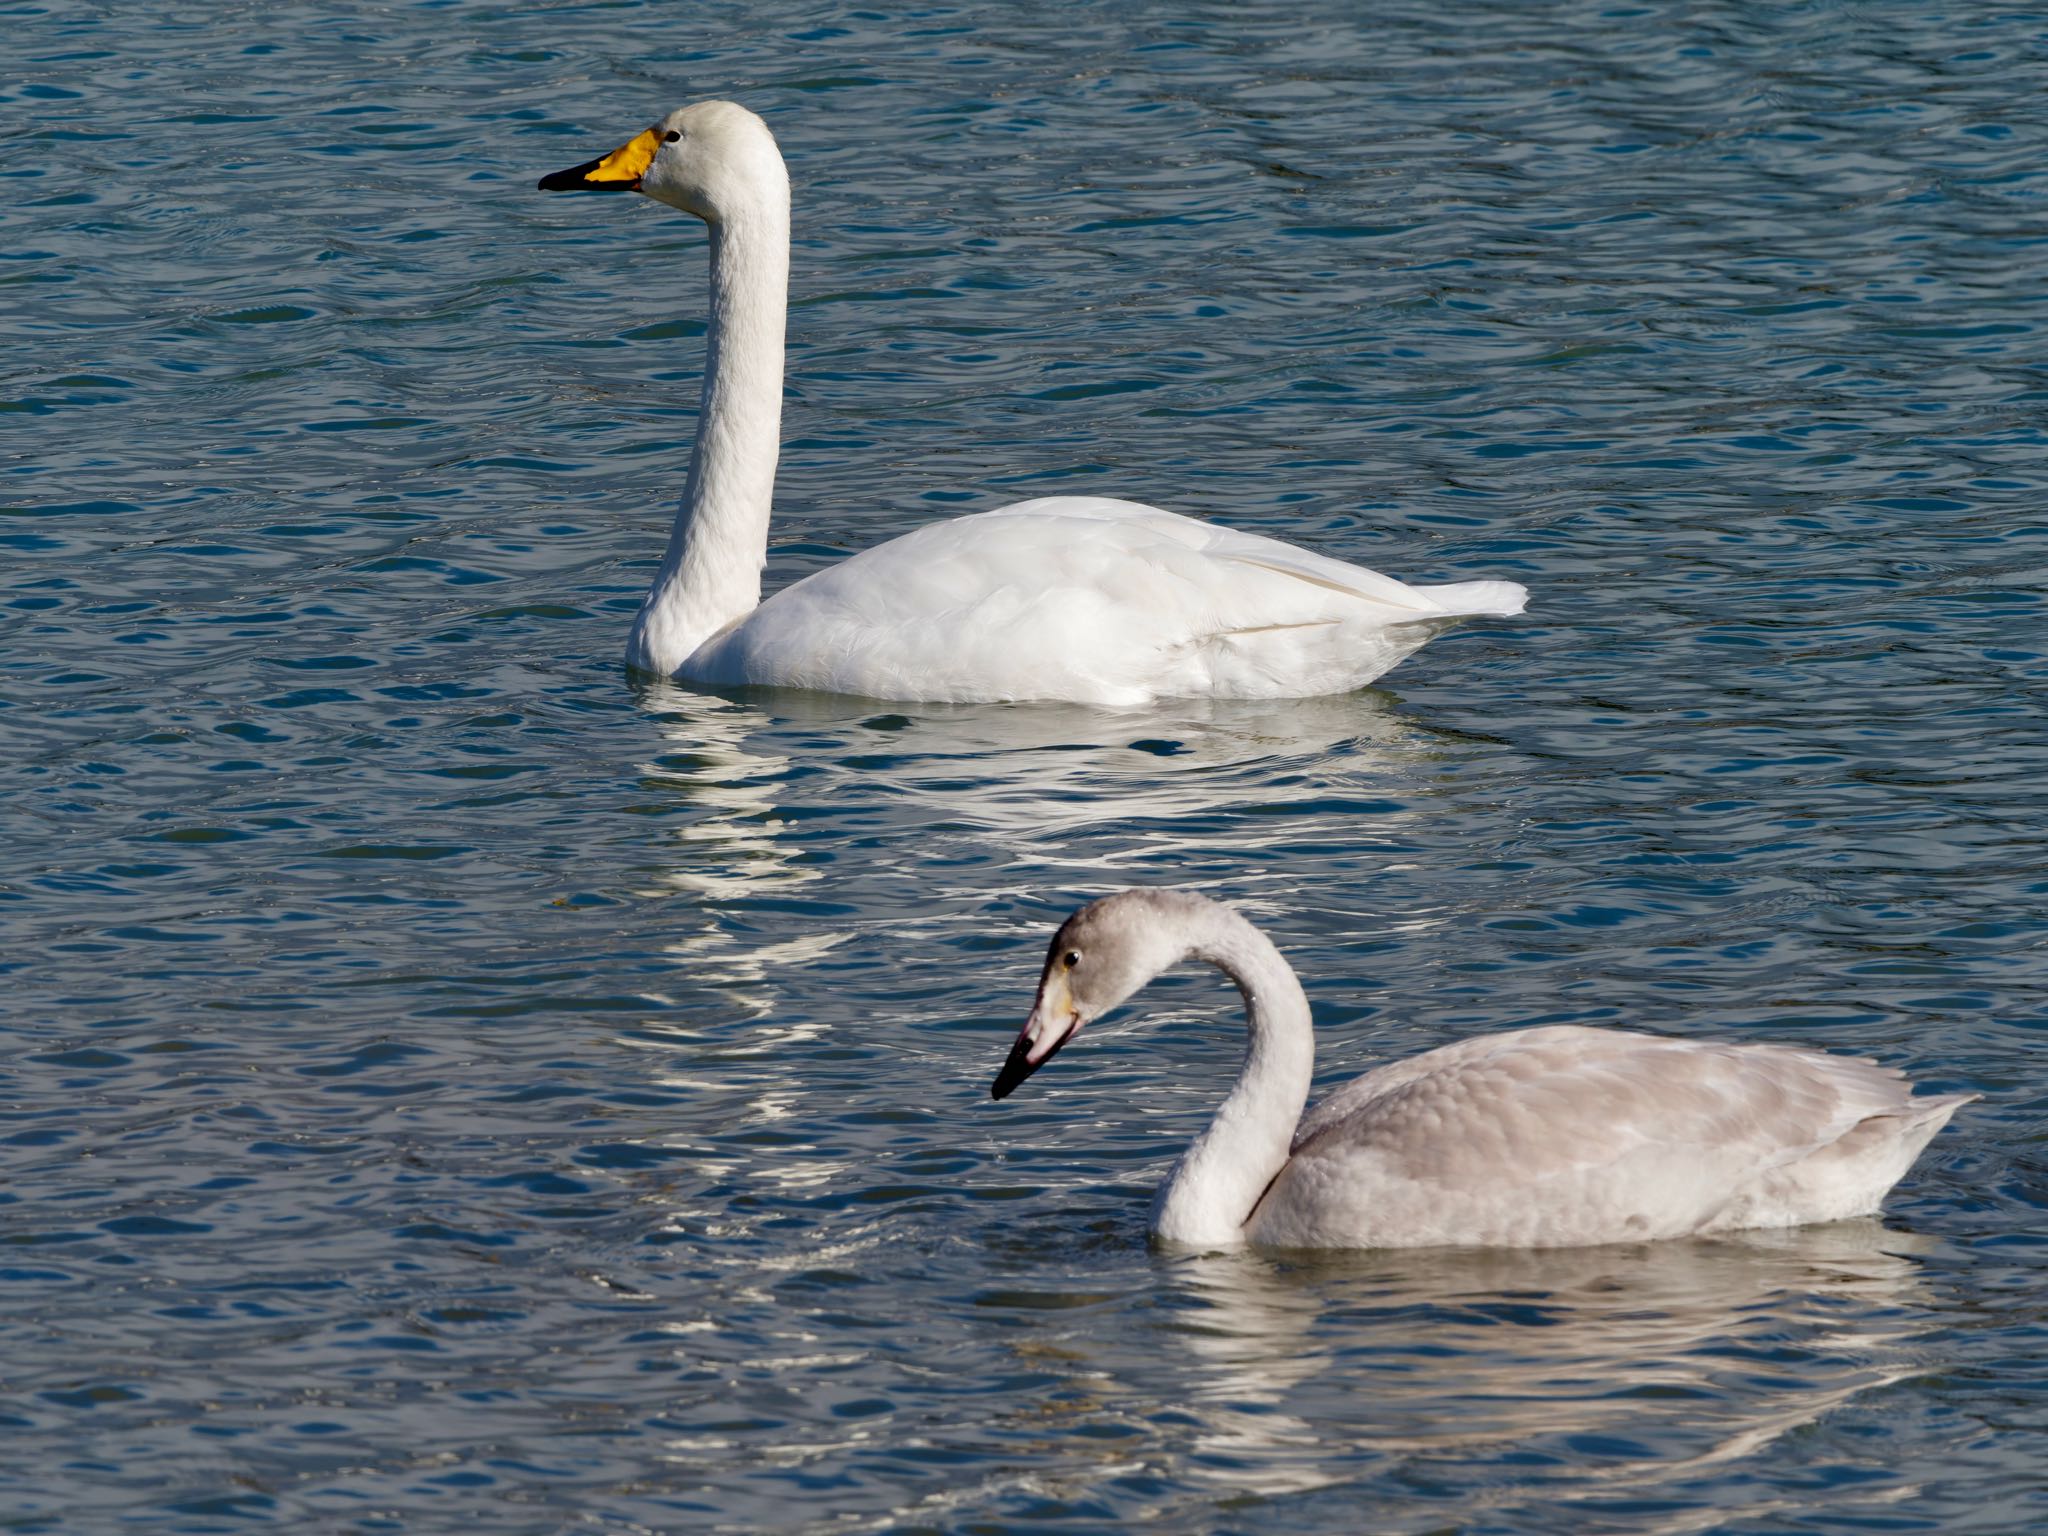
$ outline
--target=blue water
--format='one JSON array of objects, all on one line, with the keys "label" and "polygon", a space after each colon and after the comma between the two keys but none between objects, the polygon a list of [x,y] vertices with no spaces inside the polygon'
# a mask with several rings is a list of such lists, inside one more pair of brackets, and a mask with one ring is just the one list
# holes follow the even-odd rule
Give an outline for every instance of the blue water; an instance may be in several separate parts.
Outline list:
[{"label": "blue water", "polygon": [[[2019,1532],[2048,1522],[2042,1046],[2048,1041],[2047,13],[1991,6],[1641,6],[1134,5],[1060,7],[21,5],[8,8],[0,259],[0,728],[6,787],[0,894],[0,1529],[29,1532],[430,1531]],[[704,237],[688,219],[635,199],[545,198],[532,185],[700,95],[734,95],[775,126],[797,188],[790,368],[771,585],[933,518],[1059,489],[1150,499],[1420,580],[1521,579],[1531,613],[1446,635],[1365,694],[1292,704],[947,709],[633,684],[616,661],[680,486],[701,357]],[[1235,999],[1212,975],[1174,975],[999,1106],[986,1100],[1055,921],[1088,895],[1142,881],[1228,896],[1270,930],[1308,980],[1326,1081],[1470,1033],[1567,1019],[1858,1051],[1983,1098],[1939,1138],[1875,1222],[1734,1241],[1555,1254],[1167,1257],[1144,1243],[1147,1194],[1235,1068]]]}]

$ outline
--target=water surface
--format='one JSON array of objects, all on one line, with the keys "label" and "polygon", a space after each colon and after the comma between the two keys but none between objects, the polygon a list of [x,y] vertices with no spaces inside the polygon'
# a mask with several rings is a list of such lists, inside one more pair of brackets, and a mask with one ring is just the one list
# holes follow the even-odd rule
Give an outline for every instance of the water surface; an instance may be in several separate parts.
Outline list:
[{"label": "water surface", "polygon": [[[0,1125],[0,1524],[18,1531],[418,1530],[2019,1531],[2043,1522],[2041,1038],[2048,1023],[2043,288],[2048,18],[1997,8],[1523,6],[1433,6],[992,6],[18,6],[8,17],[0,700],[7,780]],[[771,585],[934,518],[1059,490],[1146,498],[1420,580],[1521,579],[1531,613],[1447,635],[1365,694],[1291,704],[950,709],[632,684],[616,660],[679,489],[701,362],[702,231],[655,205],[532,191],[688,98],[739,97],[776,128],[797,188],[791,355]],[[1167,1256],[1144,1244],[1148,1190],[1224,1088],[1239,1053],[1232,993],[1213,975],[1174,975],[999,1106],[986,1101],[1052,926],[1079,899],[1132,882],[1185,883],[1240,902],[1302,970],[1318,1018],[1322,1080],[1475,1032],[1567,1020],[1855,1050],[1984,1099],[1941,1136],[1877,1222],[1739,1240],[1542,1255]]]}]

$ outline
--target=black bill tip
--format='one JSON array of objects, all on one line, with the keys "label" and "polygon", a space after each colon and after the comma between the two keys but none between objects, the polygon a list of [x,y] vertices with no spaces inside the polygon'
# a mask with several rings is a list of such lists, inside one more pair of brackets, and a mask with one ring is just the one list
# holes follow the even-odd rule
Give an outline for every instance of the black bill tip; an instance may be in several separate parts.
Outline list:
[{"label": "black bill tip", "polygon": [[1020,1036],[1014,1044],[1003,1066],[991,1086],[991,1098],[999,1101],[1005,1098],[1033,1073],[1036,1065],[1028,1060],[1029,1040]]},{"label": "black bill tip", "polygon": [[1037,1070],[1051,1060],[1072,1036],[1074,1029],[1070,1029],[1036,1063],[1027,1059],[1032,1042],[1025,1036],[1020,1034],[990,1089],[991,1098],[999,1101],[1005,1098]]},{"label": "black bill tip", "polygon": [[632,190],[637,184],[637,180],[613,180],[593,181],[588,178],[602,164],[605,157],[600,157],[577,166],[550,174],[540,179],[538,189],[544,191],[615,191]]}]

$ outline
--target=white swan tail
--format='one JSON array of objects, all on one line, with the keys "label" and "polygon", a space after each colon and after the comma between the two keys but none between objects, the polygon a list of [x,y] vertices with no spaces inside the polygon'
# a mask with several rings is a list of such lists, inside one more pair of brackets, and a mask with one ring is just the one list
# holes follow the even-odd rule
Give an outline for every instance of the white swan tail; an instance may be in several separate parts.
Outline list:
[{"label": "white swan tail", "polygon": [[1500,580],[1482,580],[1462,583],[1424,586],[1415,589],[1433,601],[1447,613],[1459,616],[1514,616],[1524,611],[1528,596],[1526,588],[1515,582]]}]

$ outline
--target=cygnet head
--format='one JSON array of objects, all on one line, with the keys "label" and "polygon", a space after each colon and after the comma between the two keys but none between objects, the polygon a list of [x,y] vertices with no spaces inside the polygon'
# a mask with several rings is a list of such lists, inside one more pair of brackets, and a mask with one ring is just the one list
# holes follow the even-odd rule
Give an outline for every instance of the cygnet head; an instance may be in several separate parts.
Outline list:
[{"label": "cygnet head", "polygon": [[541,179],[540,190],[638,191],[717,225],[765,204],[788,209],[788,177],[772,134],[763,120],[735,102],[712,100],[681,107],[609,154]]},{"label": "cygnet head", "polygon": [[1114,1009],[1164,970],[1186,958],[1215,904],[1190,892],[1135,888],[1102,898],[1079,909],[1063,923],[1051,942],[1033,1010],[990,1090],[992,1098],[1003,1099],[1048,1060],[1090,1020]]}]

